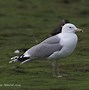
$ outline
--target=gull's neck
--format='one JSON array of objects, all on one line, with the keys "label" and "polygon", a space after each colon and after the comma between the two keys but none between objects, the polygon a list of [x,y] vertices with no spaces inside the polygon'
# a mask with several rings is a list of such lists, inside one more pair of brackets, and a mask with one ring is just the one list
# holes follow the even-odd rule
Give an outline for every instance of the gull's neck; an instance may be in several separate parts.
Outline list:
[{"label": "gull's neck", "polygon": [[60,33],[59,34],[63,33],[61,34],[75,34],[75,32],[62,32]]}]

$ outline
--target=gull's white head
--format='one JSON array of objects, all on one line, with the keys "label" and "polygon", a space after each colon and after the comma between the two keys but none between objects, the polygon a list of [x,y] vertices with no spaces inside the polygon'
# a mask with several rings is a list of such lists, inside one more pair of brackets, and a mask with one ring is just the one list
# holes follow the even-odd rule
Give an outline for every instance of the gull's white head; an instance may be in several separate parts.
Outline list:
[{"label": "gull's white head", "polygon": [[68,23],[66,24],[62,27],[62,33],[74,33],[78,31],[84,31],[81,29],[77,28],[74,24]]}]

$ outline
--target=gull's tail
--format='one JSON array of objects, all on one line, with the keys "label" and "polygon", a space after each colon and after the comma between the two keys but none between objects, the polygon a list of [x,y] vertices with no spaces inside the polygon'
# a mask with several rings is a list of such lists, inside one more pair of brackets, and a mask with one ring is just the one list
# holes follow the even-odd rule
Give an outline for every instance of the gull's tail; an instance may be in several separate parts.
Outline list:
[{"label": "gull's tail", "polygon": [[22,63],[20,64],[22,64],[30,60],[30,57],[24,57],[24,55],[20,56],[15,56],[11,58],[11,62],[10,60],[9,63],[20,62]]}]

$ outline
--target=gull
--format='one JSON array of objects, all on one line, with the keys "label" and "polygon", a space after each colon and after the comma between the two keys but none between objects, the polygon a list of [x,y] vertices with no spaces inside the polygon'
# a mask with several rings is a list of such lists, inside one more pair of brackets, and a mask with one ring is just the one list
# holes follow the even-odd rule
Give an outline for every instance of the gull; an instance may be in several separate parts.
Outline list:
[{"label": "gull", "polygon": [[54,36],[50,37],[38,44],[32,47],[25,52],[22,56],[18,56],[12,57],[10,62],[8,63],[18,62],[16,61],[21,61],[21,65],[32,60],[40,58],[45,58],[53,61],[53,65],[52,63],[53,69],[53,76],[59,77],[63,76],[60,74],[58,60],[61,60],[59,59],[64,58],[70,55],[71,55],[71,54],[74,50],[76,46],[78,41],[78,36],[77,38],[76,32],[84,31],[81,29],[77,28],[74,24],[68,23],[66,24],[62,27],[62,32]]}]

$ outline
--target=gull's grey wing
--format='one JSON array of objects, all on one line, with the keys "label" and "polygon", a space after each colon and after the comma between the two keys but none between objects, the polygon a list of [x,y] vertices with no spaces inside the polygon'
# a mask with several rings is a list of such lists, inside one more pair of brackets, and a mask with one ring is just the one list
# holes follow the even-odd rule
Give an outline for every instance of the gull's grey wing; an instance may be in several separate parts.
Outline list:
[{"label": "gull's grey wing", "polygon": [[[45,40],[39,44],[35,46],[34,46],[28,50],[27,50],[25,54],[27,54],[32,58],[38,58],[43,57],[47,57],[54,53],[54,52],[59,51],[62,49],[62,45],[60,43],[60,39],[57,38],[59,37],[53,37],[55,36],[52,37]],[[56,42],[56,40],[57,40],[57,41]]]},{"label": "gull's grey wing", "polygon": [[33,58],[35,57],[39,58],[43,57],[47,57],[51,55],[53,53],[57,51],[60,51],[62,48],[62,44],[61,46],[59,42],[58,44],[39,44],[26,51],[25,55],[27,53],[29,55]]},{"label": "gull's grey wing", "polygon": [[42,42],[41,43],[54,44],[59,43],[60,42],[60,38],[56,35],[51,37],[50,37]]}]

